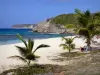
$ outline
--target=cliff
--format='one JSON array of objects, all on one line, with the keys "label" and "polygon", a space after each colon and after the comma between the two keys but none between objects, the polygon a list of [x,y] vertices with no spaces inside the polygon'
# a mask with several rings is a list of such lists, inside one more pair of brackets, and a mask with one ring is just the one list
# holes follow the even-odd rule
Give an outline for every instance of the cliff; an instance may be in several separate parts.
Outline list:
[{"label": "cliff", "polygon": [[72,29],[67,29],[69,28],[66,29],[64,25],[70,24],[75,25],[79,24],[77,22],[77,16],[78,18],[77,14],[62,14],[57,16],[56,16],[50,19],[48,19],[45,21],[38,23],[37,26],[36,25],[33,29],[33,31],[42,32],[56,33],[74,33],[74,30]]},{"label": "cliff", "polygon": [[50,19],[49,21],[47,20],[42,22],[41,22],[36,25],[33,29],[33,31],[41,32],[45,33],[43,32],[48,33],[67,33],[66,30],[63,25],[52,24]]}]

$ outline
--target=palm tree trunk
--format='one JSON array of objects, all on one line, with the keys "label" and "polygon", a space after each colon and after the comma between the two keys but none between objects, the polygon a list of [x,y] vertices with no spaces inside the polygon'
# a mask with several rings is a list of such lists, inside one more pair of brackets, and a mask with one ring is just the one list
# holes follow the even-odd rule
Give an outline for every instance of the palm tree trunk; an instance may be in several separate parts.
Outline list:
[{"label": "palm tree trunk", "polygon": [[88,50],[91,50],[91,47],[89,42],[88,46]]},{"label": "palm tree trunk", "polygon": [[87,39],[87,42],[88,50],[92,50],[91,49],[90,43],[91,45],[90,39]]},{"label": "palm tree trunk", "polygon": [[30,68],[30,65],[31,61],[29,59],[27,63]]},{"label": "palm tree trunk", "polygon": [[71,53],[70,47],[70,43],[69,46],[69,53]]},{"label": "palm tree trunk", "polygon": [[69,53],[71,53],[71,50],[69,48]]}]

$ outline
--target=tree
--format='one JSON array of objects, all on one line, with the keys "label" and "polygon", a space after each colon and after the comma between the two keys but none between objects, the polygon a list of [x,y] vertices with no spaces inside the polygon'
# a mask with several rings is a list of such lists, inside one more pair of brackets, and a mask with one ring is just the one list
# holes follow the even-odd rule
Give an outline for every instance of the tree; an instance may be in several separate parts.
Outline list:
[{"label": "tree", "polygon": [[74,38],[67,38],[63,37],[62,40],[65,40],[65,43],[61,44],[60,43],[60,48],[62,46],[64,50],[68,50],[70,54],[71,50],[75,49],[75,44],[73,44],[73,42]]},{"label": "tree", "polygon": [[87,45],[89,48],[90,50],[91,48],[90,49],[91,39],[96,35],[100,34],[99,25],[100,27],[100,20],[98,20],[100,17],[100,13],[95,13],[93,14],[89,12],[91,11],[87,10],[85,12],[81,12],[81,11],[77,9],[74,11],[78,14],[78,18],[77,21],[78,19],[77,32],[78,34],[84,36],[86,40]]},{"label": "tree", "polygon": [[28,43],[18,34],[17,33],[17,37],[24,43],[25,47],[15,46],[17,47],[19,52],[21,56],[18,56],[18,55],[7,57],[10,58],[16,58],[21,60],[26,63],[27,63],[28,66],[30,66],[31,61],[37,60],[35,59],[40,57],[38,55],[37,57],[34,53],[39,49],[42,48],[51,47],[48,45],[42,44],[37,47],[34,51],[32,51],[33,49],[34,43],[35,42],[30,39],[28,39]]}]

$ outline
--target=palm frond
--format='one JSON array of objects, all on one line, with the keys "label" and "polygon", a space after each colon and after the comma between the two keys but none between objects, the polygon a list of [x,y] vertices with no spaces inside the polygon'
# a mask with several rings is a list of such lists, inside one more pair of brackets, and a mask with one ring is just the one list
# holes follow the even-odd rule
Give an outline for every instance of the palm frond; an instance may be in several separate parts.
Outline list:
[{"label": "palm frond", "polygon": [[24,57],[25,57],[28,51],[25,47],[14,46],[18,49],[18,50],[20,54]]},{"label": "palm frond", "polygon": [[36,60],[35,55],[31,53],[29,53],[28,55],[27,53],[26,59],[31,60]]},{"label": "palm frond", "polygon": [[88,25],[87,29],[91,31],[91,32],[95,30],[94,29],[97,27],[93,24],[89,24],[91,25]]},{"label": "palm frond", "polygon": [[100,35],[100,30],[95,30],[93,34],[92,35],[92,36],[99,35]]},{"label": "palm frond", "polygon": [[63,47],[64,51],[65,50],[70,48],[65,44],[61,44],[58,46]]},{"label": "palm frond", "polygon": [[62,37],[62,42],[64,40],[69,41],[67,40],[72,40],[72,41],[77,37],[66,38],[67,37]]},{"label": "palm frond", "polygon": [[74,41],[73,40],[72,38],[67,38],[69,39],[65,42],[68,44],[70,44]]},{"label": "palm frond", "polygon": [[88,29],[84,28],[80,28],[78,32],[78,34],[88,38],[90,37],[90,31]]},{"label": "palm frond", "polygon": [[63,40],[68,41],[68,38],[62,37],[62,42]]},{"label": "palm frond", "polygon": [[38,56],[37,56],[31,53],[29,53],[28,55],[27,53],[26,59],[31,60],[35,60],[40,57]]},{"label": "palm frond", "polygon": [[7,58],[18,59],[24,62],[26,62],[28,61],[24,58],[20,56],[14,55],[16,56],[11,56]]},{"label": "palm frond", "polygon": [[72,38],[71,37],[72,41],[74,41],[75,38],[78,38],[76,36]]},{"label": "palm frond", "polygon": [[75,49],[75,44],[71,44],[71,48],[74,49]]},{"label": "palm frond", "polygon": [[79,9],[75,9],[75,12],[80,16],[82,16],[82,13]]},{"label": "palm frond", "polygon": [[28,48],[31,53],[32,50],[34,45],[34,41],[33,41],[30,39],[28,39]]},{"label": "palm frond", "polygon": [[42,48],[51,47],[48,45],[42,44],[38,46],[33,52],[34,54],[38,49]]},{"label": "palm frond", "polygon": [[89,10],[84,11],[86,12],[82,12],[79,10],[77,10],[81,12],[81,14],[80,14],[77,12],[75,13],[79,14],[78,21],[78,22],[81,28],[82,27],[86,28],[87,27],[91,17],[91,14]]},{"label": "palm frond", "polygon": [[86,10],[84,13],[84,14],[86,18],[90,18],[91,16],[91,14],[89,10]]},{"label": "palm frond", "polygon": [[87,27],[88,23],[88,19],[84,17],[79,17],[78,20],[80,26],[84,28]]},{"label": "palm frond", "polygon": [[60,44],[59,47],[64,46],[66,46],[66,44]]},{"label": "palm frond", "polygon": [[69,50],[69,47],[67,46],[63,46],[64,51],[65,50]]},{"label": "palm frond", "polygon": [[41,58],[39,57],[41,56],[35,55],[36,60],[37,58]]},{"label": "palm frond", "polygon": [[17,37],[23,42],[27,49],[27,46],[28,48],[26,41],[18,34],[17,33]]},{"label": "palm frond", "polygon": [[96,17],[100,17],[100,12],[97,12],[93,15]]}]

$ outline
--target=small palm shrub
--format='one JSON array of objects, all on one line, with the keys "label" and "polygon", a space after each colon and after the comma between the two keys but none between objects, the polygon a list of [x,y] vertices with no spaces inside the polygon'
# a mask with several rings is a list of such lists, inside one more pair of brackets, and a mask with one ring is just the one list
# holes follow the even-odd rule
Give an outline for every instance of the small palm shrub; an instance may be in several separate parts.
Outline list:
[{"label": "small palm shrub", "polygon": [[65,43],[60,44],[60,47],[63,47],[64,50],[68,50],[70,54],[71,50],[75,49],[75,44],[73,44],[73,42],[74,38],[66,38],[64,37],[61,39],[65,41]]},{"label": "small palm shrub", "polygon": [[48,45],[43,44],[39,45],[36,49],[35,48],[33,52],[34,42],[34,40],[28,39],[28,43],[18,34],[17,33],[17,37],[24,43],[25,47],[16,46],[20,54],[20,56],[17,55],[8,57],[9,58],[14,58],[15,59],[16,58],[23,61],[23,62],[27,63],[28,66],[30,66],[31,61],[33,61],[37,59],[38,58],[40,57],[38,56],[36,56],[35,53],[38,49],[42,48],[51,47]]}]

